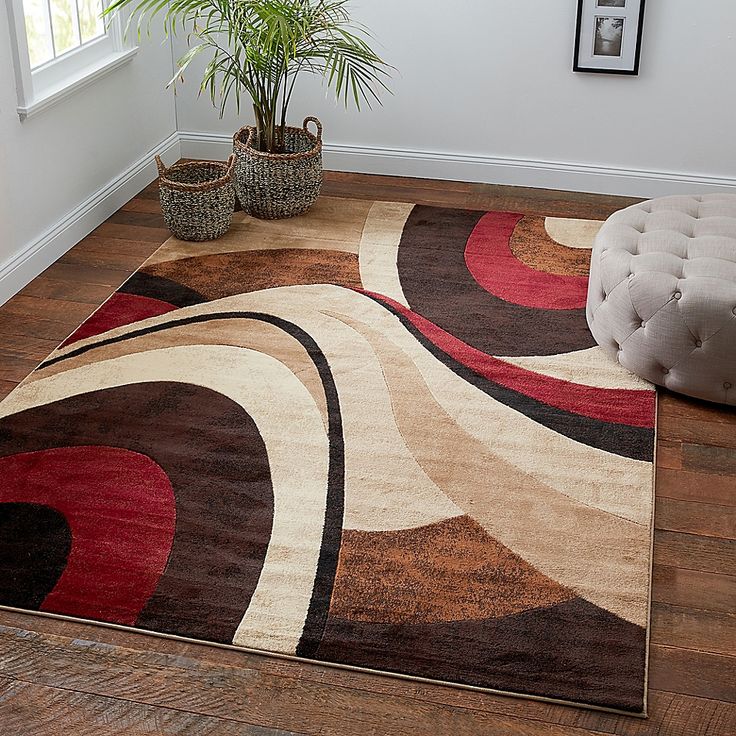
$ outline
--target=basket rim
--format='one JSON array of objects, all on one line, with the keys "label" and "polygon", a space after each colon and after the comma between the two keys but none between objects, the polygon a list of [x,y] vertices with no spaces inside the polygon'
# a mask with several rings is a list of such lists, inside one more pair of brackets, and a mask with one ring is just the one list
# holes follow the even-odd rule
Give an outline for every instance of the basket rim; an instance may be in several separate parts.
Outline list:
[{"label": "basket rim", "polygon": [[[322,139],[304,127],[289,126],[285,126],[285,131],[306,136],[314,143],[313,147],[307,151],[292,153],[273,153],[260,151],[249,145],[248,142],[251,136],[251,132],[255,132],[255,126],[249,125],[245,125],[238,130],[233,136],[233,143],[235,150],[245,152],[252,156],[272,161],[293,161],[306,159],[316,157],[322,150]],[[247,136],[243,135],[247,132]],[[241,139],[245,136],[245,140]]]},{"label": "basket rim", "polygon": [[[168,188],[188,192],[203,192],[221,188],[232,182],[232,168],[228,162],[209,160],[197,161],[180,162],[173,165],[159,175],[159,185]],[[168,177],[169,172],[181,171],[188,169],[200,169],[198,168],[213,167],[223,172],[221,176],[198,183],[184,183],[173,180]]]}]

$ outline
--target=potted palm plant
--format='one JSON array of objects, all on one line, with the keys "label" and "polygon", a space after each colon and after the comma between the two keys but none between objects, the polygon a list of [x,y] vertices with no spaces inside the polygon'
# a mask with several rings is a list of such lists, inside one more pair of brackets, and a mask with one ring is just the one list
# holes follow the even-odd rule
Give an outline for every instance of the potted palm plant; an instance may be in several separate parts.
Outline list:
[{"label": "potted palm plant", "polygon": [[[270,219],[293,216],[307,210],[319,194],[322,178],[321,149],[321,126],[315,118],[307,118],[300,128],[287,126],[288,109],[297,80],[303,72],[321,75],[340,101],[357,106],[379,101],[379,93],[385,89],[390,67],[370,48],[368,31],[349,17],[348,0],[168,0],[113,0],[104,14],[112,15],[129,10],[128,30],[136,22],[139,36],[144,19],[161,14],[167,37],[184,31],[190,48],[179,61],[173,85],[199,55],[208,58],[200,86],[223,115],[230,99],[239,111],[243,97],[252,103],[255,124],[245,126],[233,136],[236,159],[236,192],[247,213]],[[316,124],[316,134],[306,129],[310,119]]]}]

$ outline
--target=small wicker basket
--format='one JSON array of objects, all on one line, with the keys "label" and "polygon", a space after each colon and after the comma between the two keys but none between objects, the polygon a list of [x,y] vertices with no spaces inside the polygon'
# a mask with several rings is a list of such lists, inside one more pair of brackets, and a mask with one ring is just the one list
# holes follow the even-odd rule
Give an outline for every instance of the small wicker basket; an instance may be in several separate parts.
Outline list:
[{"label": "small wicker basket", "polygon": [[[235,182],[238,200],[247,214],[263,219],[280,219],[302,214],[310,208],[319,195],[322,184],[322,125],[316,117],[306,117],[301,128],[289,127],[285,128],[285,146],[288,153],[276,154],[261,151],[254,147],[257,132],[254,126],[244,126],[234,135],[233,146],[236,157]],[[306,127],[311,121],[316,125],[317,133],[313,135]]]},{"label": "small wicker basket", "polygon": [[235,156],[231,155],[226,163],[210,161],[179,163],[167,169],[158,155],[156,161],[159,173],[161,207],[167,225],[174,235],[183,240],[197,241],[217,239],[229,230],[235,205],[235,192],[233,178]]}]

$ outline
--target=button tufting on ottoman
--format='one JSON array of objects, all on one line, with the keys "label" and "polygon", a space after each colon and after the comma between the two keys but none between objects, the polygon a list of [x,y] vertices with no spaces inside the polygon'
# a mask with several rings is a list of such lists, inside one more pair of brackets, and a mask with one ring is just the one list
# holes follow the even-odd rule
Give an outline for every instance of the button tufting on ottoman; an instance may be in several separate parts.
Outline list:
[{"label": "button tufting on ottoman", "polygon": [[673,196],[652,200],[621,210],[610,217],[599,231],[593,248],[587,302],[587,321],[596,341],[624,367],[651,382],[702,399],[736,405],[736,297],[736,194],[711,194],[700,196]]}]

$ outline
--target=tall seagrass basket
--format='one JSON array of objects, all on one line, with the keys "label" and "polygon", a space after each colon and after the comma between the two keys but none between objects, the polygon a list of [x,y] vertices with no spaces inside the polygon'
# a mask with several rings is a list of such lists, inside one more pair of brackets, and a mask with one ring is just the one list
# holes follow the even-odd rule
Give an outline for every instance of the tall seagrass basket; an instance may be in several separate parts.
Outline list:
[{"label": "tall seagrass basket", "polygon": [[229,229],[235,205],[234,172],[235,156],[231,155],[226,163],[211,161],[185,162],[166,168],[159,156],[155,156],[159,174],[161,207],[167,225],[174,235],[183,240],[195,241],[210,240],[220,237]]},{"label": "tall seagrass basket", "polygon": [[[255,147],[257,132],[254,126],[244,126],[234,135],[233,146],[236,158],[235,171],[235,185],[238,199],[244,211],[248,214],[261,219],[279,219],[291,217],[306,212],[319,196],[322,184],[322,125],[316,117],[306,117],[301,128],[289,127],[285,128],[285,143],[286,153],[277,154],[260,151]],[[318,131],[314,135],[306,127],[312,121]]]}]

